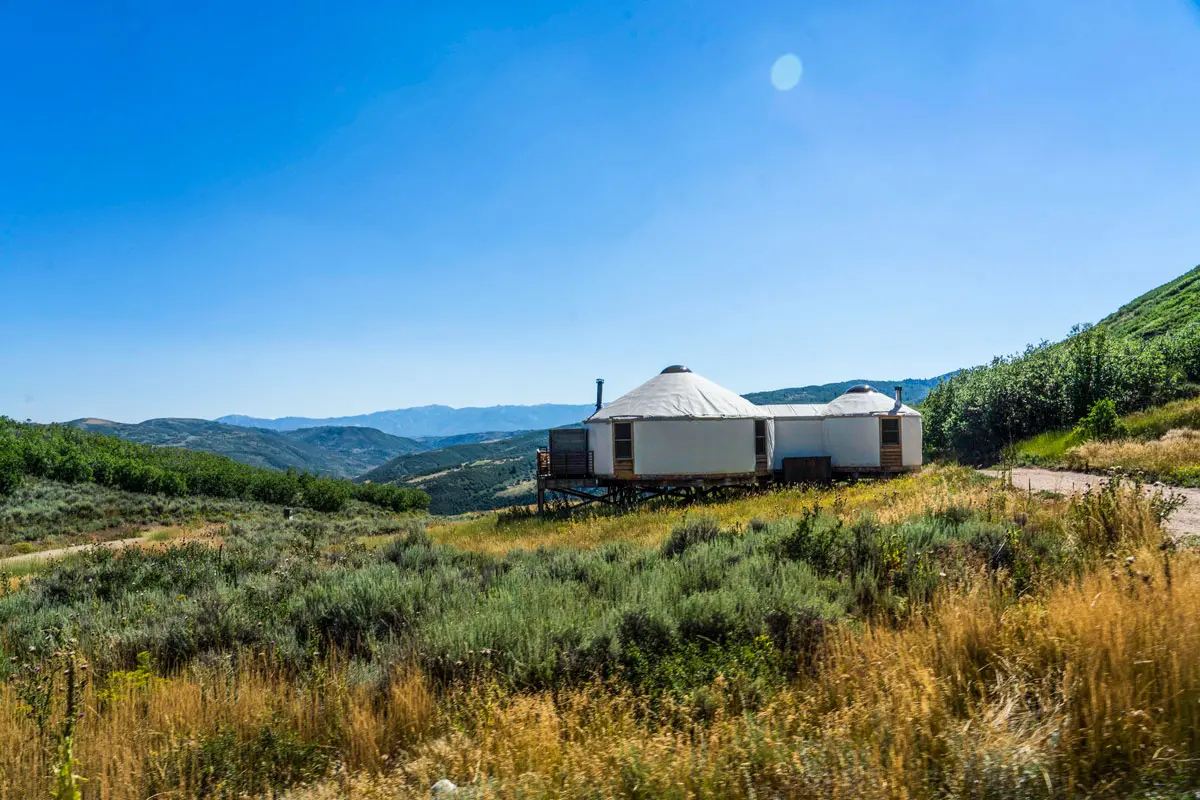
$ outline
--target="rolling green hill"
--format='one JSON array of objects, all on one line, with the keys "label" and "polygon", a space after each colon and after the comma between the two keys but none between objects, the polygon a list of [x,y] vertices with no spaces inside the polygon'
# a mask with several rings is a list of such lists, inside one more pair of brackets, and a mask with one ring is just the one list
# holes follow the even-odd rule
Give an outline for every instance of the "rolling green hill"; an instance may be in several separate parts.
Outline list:
[{"label": "rolling green hill", "polygon": [[492,509],[531,502],[535,494],[533,483],[536,473],[536,447],[547,445],[548,437],[547,431],[533,431],[500,440],[461,444],[421,453],[399,456],[386,464],[362,475],[361,480],[422,489],[430,495],[430,512],[437,514],[455,514],[468,511]]},{"label": "rolling green hill", "polygon": [[1140,296],[1101,321],[1098,326],[1115,335],[1150,338],[1181,329],[1192,324],[1200,324],[1200,265],[1174,280]]},{"label": "rolling green hill", "polygon": [[281,432],[235,426],[207,420],[167,418],[149,420],[135,425],[88,418],[76,420],[68,424],[84,430],[112,435],[134,442],[217,453],[249,465],[279,469],[292,468],[335,477],[353,477],[400,455],[427,449],[421,443],[368,428],[350,427],[323,427]]},{"label": "rolling green hill", "polygon": [[399,456],[384,464],[361,475],[360,480],[376,482],[392,482],[429,474],[452,467],[479,461],[493,461],[513,458],[531,454],[539,446],[547,444],[548,435],[546,431],[532,431],[520,435],[490,442],[459,444],[439,449]]},{"label": "rolling green hill", "polygon": [[932,388],[953,373],[926,379],[906,379],[901,381],[879,380],[854,380],[818,385],[749,393],[742,396],[756,404],[761,405],[796,403],[806,404],[819,403],[827,403],[844,393],[853,386],[861,384],[868,384],[887,394],[891,394],[894,386],[902,386],[904,402],[911,405],[921,402],[929,393]]},{"label": "rolling green hill", "polygon": [[425,450],[439,449],[456,445],[496,441],[531,432],[526,430],[518,431],[486,431],[446,436],[429,436],[413,437],[415,441],[419,442]]}]

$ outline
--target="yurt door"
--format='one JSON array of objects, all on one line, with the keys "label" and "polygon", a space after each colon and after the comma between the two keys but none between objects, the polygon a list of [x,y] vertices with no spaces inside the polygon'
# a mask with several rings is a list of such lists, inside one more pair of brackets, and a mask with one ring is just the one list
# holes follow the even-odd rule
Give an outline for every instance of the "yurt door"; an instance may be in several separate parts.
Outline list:
[{"label": "yurt door", "polygon": [[633,422],[616,422],[612,424],[613,440],[614,469],[613,473],[616,478],[634,478],[634,457]]},{"label": "yurt door", "polygon": [[902,470],[903,460],[901,438],[901,417],[881,417],[880,422],[880,468],[887,470]]}]

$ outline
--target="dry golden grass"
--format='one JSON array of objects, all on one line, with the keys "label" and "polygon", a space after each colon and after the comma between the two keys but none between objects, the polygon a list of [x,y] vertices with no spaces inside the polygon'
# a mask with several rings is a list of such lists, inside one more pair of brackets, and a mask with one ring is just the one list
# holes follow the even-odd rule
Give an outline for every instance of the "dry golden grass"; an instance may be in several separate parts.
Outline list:
[{"label": "dry golden grass", "polygon": [[438,542],[465,549],[501,554],[515,548],[561,547],[594,548],[617,540],[648,546],[658,545],[687,514],[701,514],[717,518],[724,525],[744,524],[754,516],[767,520],[800,513],[819,504],[851,520],[865,511],[875,512],[884,523],[899,520],[937,506],[952,504],[981,508],[996,500],[996,492],[967,468],[930,467],[921,472],[887,481],[867,482],[831,488],[785,489],[687,508],[642,509],[623,515],[582,516],[566,520],[529,518],[503,524],[494,513],[461,522],[435,524],[429,532]]},{"label": "dry golden grass", "polygon": [[[349,686],[338,664],[330,664],[327,680],[303,690],[262,662],[236,670],[186,674],[166,679],[151,679],[140,687],[129,681],[91,683],[83,696],[84,715],[75,734],[76,772],[87,779],[84,796],[117,800],[141,798],[140,789],[159,765],[159,780],[171,753],[179,753],[220,729],[251,739],[264,725],[297,732],[302,740],[333,746],[352,770],[377,770],[385,765],[388,754],[425,736],[436,718],[434,699],[420,675],[401,670],[382,695]],[[52,756],[42,744],[25,706],[11,685],[0,685],[0,800],[46,797],[46,778]],[[174,796],[191,798],[190,788],[198,776],[186,775]]]},{"label": "dry golden grass", "polygon": [[1167,478],[1181,469],[1200,467],[1200,430],[1177,429],[1167,432],[1162,438],[1145,441],[1134,439],[1127,439],[1108,442],[1093,441],[1074,448],[1067,453],[1066,459],[1069,466],[1076,467],[1104,468],[1119,467],[1127,470],[1144,472]]}]

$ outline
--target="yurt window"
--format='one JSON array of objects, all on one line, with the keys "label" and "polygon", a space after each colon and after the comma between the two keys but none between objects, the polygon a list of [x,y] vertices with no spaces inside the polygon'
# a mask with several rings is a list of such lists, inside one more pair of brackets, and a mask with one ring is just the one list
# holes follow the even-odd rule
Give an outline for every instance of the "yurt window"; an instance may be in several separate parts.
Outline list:
[{"label": "yurt window", "polygon": [[901,441],[900,426],[900,418],[883,418],[881,421],[881,445],[900,445]]},{"label": "yurt window", "polygon": [[623,423],[614,423],[613,428],[614,456],[618,460],[631,460],[633,457],[632,423],[627,422]]},{"label": "yurt window", "polygon": [[756,456],[767,456],[766,420],[755,420],[755,452]]}]

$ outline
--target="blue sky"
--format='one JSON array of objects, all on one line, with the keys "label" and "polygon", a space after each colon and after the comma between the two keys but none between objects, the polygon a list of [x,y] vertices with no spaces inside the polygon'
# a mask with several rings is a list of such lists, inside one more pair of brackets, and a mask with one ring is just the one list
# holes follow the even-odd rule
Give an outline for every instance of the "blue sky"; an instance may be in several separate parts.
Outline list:
[{"label": "blue sky", "polygon": [[[598,375],[613,396],[678,361],[735,390],[751,391],[861,377],[922,377],[985,361],[1099,317],[1200,262],[1200,11],[1191,0],[1004,0],[566,3],[169,2],[0,2],[0,378],[0,414],[45,421],[92,415],[131,422],[155,416],[338,415],[423,404],[589,402]],[[786,52],[801,58],[804,76],[791,92],[773,88],[770,68]]]}]

